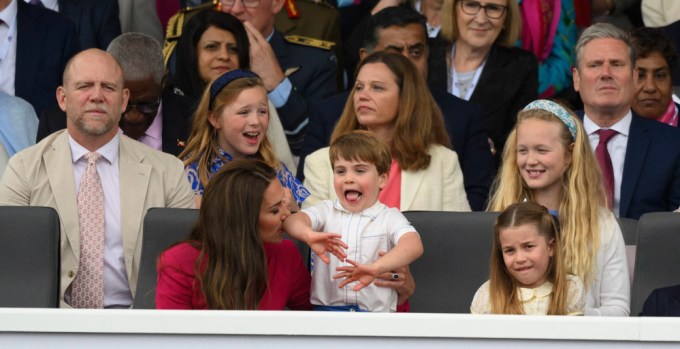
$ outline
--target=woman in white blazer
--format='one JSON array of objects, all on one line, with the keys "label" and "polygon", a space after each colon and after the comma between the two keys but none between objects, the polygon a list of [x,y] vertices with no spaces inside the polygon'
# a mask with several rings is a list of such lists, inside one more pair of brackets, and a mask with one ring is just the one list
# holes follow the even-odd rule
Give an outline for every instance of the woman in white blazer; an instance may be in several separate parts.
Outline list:
[{"label": "woman in white blazer", "polygon": [[[351,92],[342,115],[331,137],[331,143],[340,136],[352,130],[364,129],[377,133],[389,145],[393,159],[387,184],[380,195],[380,201],[387,205],[402,210],[459,211],[470,211],[463,183],[463,177],[456,153],[450,149],[450,143],[441,113],[429,91],[424,79],[410,61],[401,55],[383,52],[376,52],[365,58],[358,67],[355,85]],[[304,184],[312,195],[303,203],[303,207],[311,206],[321,200],[337,198],[333,186],[333,172],[330,162],[327,148],[322,148],[307,157],[304,168],[305,178]]]}]

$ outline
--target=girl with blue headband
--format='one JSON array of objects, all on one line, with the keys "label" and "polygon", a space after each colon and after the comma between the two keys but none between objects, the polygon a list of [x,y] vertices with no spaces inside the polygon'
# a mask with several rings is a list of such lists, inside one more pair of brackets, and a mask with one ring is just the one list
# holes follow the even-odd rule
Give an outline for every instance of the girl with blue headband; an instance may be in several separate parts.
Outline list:
[{"label": "girl with blue headband", "polygon": [[614,216],[607,207],[601,173],[581,121],[568,109],[552,101],[538,100],[527,105],[518,115],[516,124],[509,136],[502,158],[502,164],[492,191],[489,210],[501,212],[516,202],[533,201],[548,208],[558,218],[561,233],[560,237],[564,251],[564,261],[567,272],[581,277],[586,289],[585,315],[628,316],[630,294],[628,269],[624,243],[621,230]]},{"label": "girl with blue headband", "polygon": [[309,192],[276,156],[273,148],[266,135],[270,119],[267,95],[261,78],[254,73],[246,70],[234,69],[221,75],[211,82],[203,94],[194,117],[192,131],[185,149],[180,156],[184,162],[187,175],[195,195],[197,207],[199,208],[204,189],[210,178],[226,163],[234,159],[244,158],[259,159],[276,170],[277,176],[283,187],[288,189],[290,210],[297,211],[302,201],[309,196]]}]

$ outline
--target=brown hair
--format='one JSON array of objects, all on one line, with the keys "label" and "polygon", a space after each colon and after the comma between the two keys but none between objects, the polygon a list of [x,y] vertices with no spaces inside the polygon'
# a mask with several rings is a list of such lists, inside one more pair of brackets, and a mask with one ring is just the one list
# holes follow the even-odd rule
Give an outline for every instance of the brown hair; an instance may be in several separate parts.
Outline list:
[{"label": "brown hair", "polygon": [[568,286],[567,273],[563,263],[562,247],[558,236],[558,227],[554,219],[545,207],[533,202],[524,202],[510,205],[497,219],[494,228],[494,234],[490,266],[489,295],[493,314],[524,314],[518,290],[519,285],[507,269],[503,257],[503,252],[499,235],[504,229],[527,225],[531,225],[535,227],[540,235],[545,238],[548,244],[552,241],[554,251],[548,267],[548,276],[547,280],[553,283],[553,292],[550,302],[547,315],[567,315],[566,302],[568,295]]},{"label": "brown hair", "polygon": [[373,132],[362,130],[354,130],[339,137],[332,142],[329,149],[329,155],[332,167],[335,165],[335,161],[341,158],[353,161],[364,161],[375,165],[379,175],[388,174],[392,160],[389,149],[383,140]]},{"label": "brown hair", "polygon": [[[445,126],[441,111],[433,98],[423,77],[417,70],[411,61],[399,54],[380,51],[367,56],[358,66],[356,75],[368,64],[382,63],[392,72],[399,87],[399,104],[398,113],[395,119],[395,130],[391,141],[389,145],[391,156],[396,159],[402,170],[418,170],[425,169],[429,166],[431,158],[427,151],[430,146],[436,144],[442,145],[450,148],[450,141]],[[355,112],[354,101],[356,86],[351,91],[343,112],[331,136],[331,143],[341,136],[354,130],[367,128],[359,123]]]},{"label": "brown hair", "polygon": [[[503,28],[496,39],[494,43],[507,47],[514,47],[520,35],[521,29],[521,17],[519,7],[516,0],[506,0],[507,11],[503,24]],[[461,0],[444,0],[442,11],[441,24],[441,34],[443,38],[450,42],[455,42],[459,37],[457,13],[455,7]]]},{"label": "brown hair", "polygon": [[[244,90],[252,88],[264,88],[262,80],[256,77],[235,79],[227,85],[218,93],[213,102],[213,109],[209,110],[210,98],[210,84],[205,90],[193,118],[192,131],[185,148],[179,156],[183,161],[185,166],[198,161],[197,167],[201,184],[205,187],[209,181],[210,169],[214,160],[219,157],[225,162],[219,151],[217,130],[213,127],[209,120],[211,114],[220,115],[227,104],[233,103]],[[275,168],[279,165],[271,144],[265,133],[257,153],[256,157],[262,160],[271,167]]]},{"label": "brown hair", "polygon": [[268,270],[264,247],[260,237],[259,226],[259,219],[264,193],[272,180],[276,180],[276,172],[262,161],[246,159],[237,159],[228,163],[217,172],[206,187],[197,223],[188,240],[200,250],[195,266],[196,277],[209,309],[256,309],[268,285]]}]

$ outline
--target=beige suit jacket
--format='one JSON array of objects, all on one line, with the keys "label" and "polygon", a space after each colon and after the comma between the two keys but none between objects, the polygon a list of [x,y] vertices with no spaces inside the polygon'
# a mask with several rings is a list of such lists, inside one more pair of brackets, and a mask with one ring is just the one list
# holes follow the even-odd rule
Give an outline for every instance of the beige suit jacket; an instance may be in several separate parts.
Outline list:
[{"label": "beige suit jacket", "polygon": [[[435,144],[428,149],[431,159],[430,165],[427,169],[416,171],[402,171],[400,201],[400,211],[414,210],[435,211],[471,211],[465,192],[462,172],[455,152],[445,147]],[[303,208],[311,206],[322,200],[337,198],[333,185],[333,173],[329,156],[329,147],[317,150],[306,158],[304,168],[305,179],[304,184],[311,194],[303,203]]]},{"label": "beige suit jacket", "polygon": [[[66,129],[50,135],[37,144],[18,153],[10,159],[8,166],[0,184],[0,205],[19,206],[46,206],[55,208],[59,214],[61,227],[60,257],[61,261],[60,294],[60,306],[69,307],[64,301],[64,293],[70,286],[79,268],[80,246],[79,225],[71,151]],[[121,199],[121,224],[125,263],[131,291],[134,297],[141,256],[143,218],[149,208],[156,207],[194,208],[193,194],[184,173],[182,164],[178,159],[155,150],[126,136],[120,135],[119,156]]]}]

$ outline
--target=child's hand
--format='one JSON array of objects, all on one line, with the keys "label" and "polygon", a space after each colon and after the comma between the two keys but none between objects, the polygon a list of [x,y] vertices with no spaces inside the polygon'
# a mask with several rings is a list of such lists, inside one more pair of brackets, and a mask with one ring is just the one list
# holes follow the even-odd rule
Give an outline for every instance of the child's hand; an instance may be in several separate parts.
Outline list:
[{"label": "child's hand", "polygon": [[372,283],[379,273],[379,270],[371,264],[365,265],[349,259],[346,261],[352,265],[350,266],[342,266],[335,269],[340,272],[333,276],[334,279],[345,278],[338,287],[341,288],[350,283],[357,281],[358,283],[353,289],[354,291],[358,291]]},{"label": "child's hand", "polygon": [[324,263],[329,264],[330,260],[326,253],[329,252],[337,257],[339,260],[344,261],[346,257],[346,253],[344,251],[348,246],[341,239],[342,235],[338,234],[330,233],[313,232],[307,236],[307,243],[318,258],[324,262]]}]

